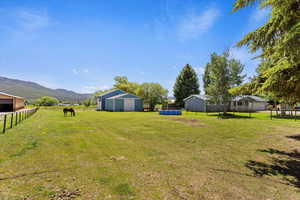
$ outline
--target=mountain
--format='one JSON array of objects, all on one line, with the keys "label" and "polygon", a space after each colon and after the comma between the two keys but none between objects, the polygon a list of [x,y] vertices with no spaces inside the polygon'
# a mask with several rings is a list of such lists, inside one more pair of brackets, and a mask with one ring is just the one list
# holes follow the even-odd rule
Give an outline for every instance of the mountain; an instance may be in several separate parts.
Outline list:
[{"label": "mountain", "polygon": [[31,101],[39,98],[43,96],[49,96],[54,97],[60,100],[61,101],[73,102],[74,103],[80,102],[85,100],[91,96],[91,94],[81,94],[71,91],[63,89],[51,89],[38,84],[33,82],[14,79],[7,78],[3,77],[0,77],[0,92],[3,92],[18,96],[24,97],[27,100]]}]

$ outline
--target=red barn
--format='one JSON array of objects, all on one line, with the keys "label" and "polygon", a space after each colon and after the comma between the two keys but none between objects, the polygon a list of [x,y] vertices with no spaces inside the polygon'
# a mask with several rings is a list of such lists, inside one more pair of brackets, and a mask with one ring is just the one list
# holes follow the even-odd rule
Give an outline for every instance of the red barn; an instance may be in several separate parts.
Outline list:
[{"label": "red barn", "polygon": [[16,111],[25,107],[25,99],[21,97],[16,96],[1,92],[0,93],[0,112],[12,112]]}]

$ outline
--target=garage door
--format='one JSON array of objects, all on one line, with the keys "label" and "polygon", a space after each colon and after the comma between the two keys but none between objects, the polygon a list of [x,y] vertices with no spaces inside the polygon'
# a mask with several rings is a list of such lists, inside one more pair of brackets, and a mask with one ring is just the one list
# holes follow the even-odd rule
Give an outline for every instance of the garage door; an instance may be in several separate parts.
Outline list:
[{"label": "garage door", "polygon": [[135,111],[135,99],[124,99],[124,111]]},{"label": "garage door", "polygon": [[0,99],[0,112],[12,112],[13,110],[13,100],[11,99]]}]

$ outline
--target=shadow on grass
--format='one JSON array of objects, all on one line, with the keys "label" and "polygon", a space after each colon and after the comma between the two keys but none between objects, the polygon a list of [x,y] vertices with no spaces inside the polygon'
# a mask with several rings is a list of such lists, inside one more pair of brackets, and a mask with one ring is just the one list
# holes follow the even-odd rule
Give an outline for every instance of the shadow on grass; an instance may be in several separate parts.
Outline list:
[{"label": "shadow on grass", "polygon": [[208,113],[207,116],[217,117],[223,119],[250,119],[255,118],[251,116],[253,115],[241,115],[230,113],[222,114],[224,113],[214,113],[212,114]]},{"label": "shadow on grass", "polygon": [[272,118],[277,119],[281,119],[296,120],[300,120],[300,116],[296,116],[284,115],[277,115],[279,116],[275,115],[275,117],[273,114]]},{"label": "shadow on grass", "polygon": [[289,136],[286,136],[287,138],[296,140],[300,141],[300,135],[293,135]]},{"label": "shadow on grass", "polygon": [[285,181],[289,184],[293,185],[296,187],[300,188],[300,153],[296,150],[295,150],[291,152],[282,151],[275,149],[267,149],[265,150],[258,150],[258,151],[269,154],[270,156],[270,161],[268,162],[260,162],[251,160],[246,163],[245,165],[248,169],[252,170],[255,176],[261,176],[259,177],[268,176],[278,176],[283,177],[284,181]]}]

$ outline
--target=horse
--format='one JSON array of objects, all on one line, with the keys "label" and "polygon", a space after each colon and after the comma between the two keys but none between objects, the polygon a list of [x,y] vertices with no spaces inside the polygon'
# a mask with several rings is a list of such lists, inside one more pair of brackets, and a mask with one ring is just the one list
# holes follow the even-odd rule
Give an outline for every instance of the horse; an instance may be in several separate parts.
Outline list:
[{"label": "horse", "polygon": [[67,115],[69,111],[71,114],[71,116],[75,116],[75,110],[72,108],[64,108],[63,110],[65,118]]}]

